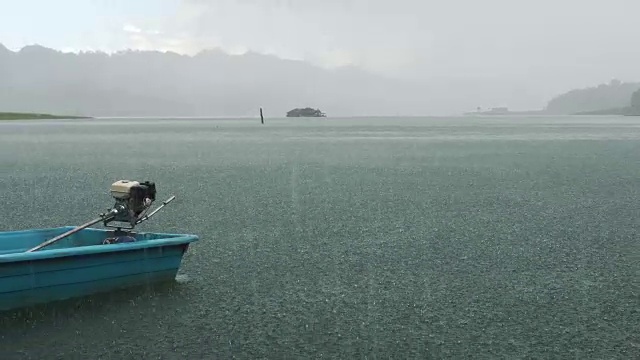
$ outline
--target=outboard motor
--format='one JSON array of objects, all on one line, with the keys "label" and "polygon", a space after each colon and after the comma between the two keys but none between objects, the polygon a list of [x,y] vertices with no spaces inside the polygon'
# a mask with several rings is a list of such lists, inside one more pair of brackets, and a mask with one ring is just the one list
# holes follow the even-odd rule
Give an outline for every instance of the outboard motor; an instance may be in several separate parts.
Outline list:
[{"label": "outboard motor", "polygon": [[143,182],[125,180],[121,180],[111,184],[111,195],[116,201],[112,211],[114,214],[113,218],[104,220],[104,225],[108,227],[114,227],[107,224],[112,221],[129,223],[131,228],[135,227],[136,223],[144,212],[149,209],[156,198],[156,190],[155,183],[147,181]]},{"label": "outboard motor", "polygon": [[[113,207],[105,213],[101,214],[100,217],[42,243],[34,248],[28,250],[27,252],[35,251],[55,242],[67,237],[98,222],[102,221],[105,227],[117,228],[119,233],[121,229],[134,229],[135,226],[147,220],[170,202],[174,200],[176,196],[172,196],[151,212],[147,214],[147,212],[156,199],[156,187],[154,182],[146,181],[142,182],[126,180],[119,180],[112,184],[110,190],[111,196],[115,199],[115,203]],[[111,225],[112,221],[117,224]]]}]

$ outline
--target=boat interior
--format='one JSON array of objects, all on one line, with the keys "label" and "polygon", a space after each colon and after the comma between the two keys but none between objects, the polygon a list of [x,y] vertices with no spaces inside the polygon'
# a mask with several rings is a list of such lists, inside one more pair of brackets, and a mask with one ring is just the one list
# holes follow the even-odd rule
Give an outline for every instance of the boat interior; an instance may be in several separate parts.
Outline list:
[{"label": "boat interior", "polygon": [[[116,242],[125,237],[126,242],[175,237],[179,235],[149,233],[123,232],[116,233],[116,229],[103,229],[87,228],[51,244],[37,251],[42,251],[66,248],[87,246],[100,245]],[[0,256],[8,254],[12,254],[24,252],[44,242],[75,228],[73,227],[61,227],[55,228],[19,231],[0,233]]]}]

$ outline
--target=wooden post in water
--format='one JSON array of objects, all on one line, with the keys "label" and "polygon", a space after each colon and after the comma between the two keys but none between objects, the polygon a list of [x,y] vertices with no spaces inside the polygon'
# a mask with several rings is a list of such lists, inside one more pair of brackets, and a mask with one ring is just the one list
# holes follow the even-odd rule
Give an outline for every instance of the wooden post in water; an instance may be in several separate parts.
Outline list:
[{"label": "wooden post in water", "polygon": [[261,124],[264,124],[263,110],[261,106],[260,111]]}]

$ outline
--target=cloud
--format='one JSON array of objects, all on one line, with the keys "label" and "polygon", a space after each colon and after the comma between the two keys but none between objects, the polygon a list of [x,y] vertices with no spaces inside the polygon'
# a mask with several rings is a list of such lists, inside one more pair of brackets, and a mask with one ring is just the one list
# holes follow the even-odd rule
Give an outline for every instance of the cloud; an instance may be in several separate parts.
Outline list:
[{"label": "cloud", "polygon": [[190,54],[204,49],[217,48],[230,53],[241,53],[249,50],[260,53],[276,55],[284,59],[306,60],[317,65],[330,67],[352,65],[373,71],[389,72],[412,65],[424,57],[424,50],[430,46],[431,34],[422,26],[420,16],[398,12],[381,11],[379,2],[370,6],[364,1],[290,1],[220,0],[216,1],[184,0],[172,16],[154,24],[154,28],[161,29],[163,39],[135,26],[128,26],[126,30],[139,35],[131,38],[131,46],[171,41],[173,50]]},{"label": "cloud", "polygon": [[141,33],[142,31],[141,29],[130,24],[125,24],[122,29],[124,32],[131,33]]},{"label": "cloud", "polygon": [[203,45],[199,43],[187,34],[173,34],[155,29],[149,30],[130,24],[125,24],[122,29],[126,36],[126,48],[137,50],[146,50],[169,51],[184,54],[193,54],[201,50]]},{"label": "cloud", "polygon": [[[125,29],[130,47],[167,50],[185,54],[194,54],[204,49],[217,48],[230,53],[256,52],[275,55],[287,59],[303,60],[325,67],[354,66],[383,75],[439,84],[448,92],[474,88],[473,94],[491,94],[496,99],[508,98],[523,107],[540,107],[541,101],[573,87],[579,87],[619,78],[631,81],[640,80],[637,64],[640,60],[640,49],[632,46],[637,33],[635,15],[640,9],[640,3],[635,0],[611,0],[607,2],[592,0],[541,0],[528,2],[507,0],[453,0],[449,1],[421,0],[210,0],[183,0],[171,15],[161,19],[146,19],[145,25],[134,21]],[[536,99],[534,104],[522,99]]]},{"label": "cloud", "polygon": [[203,46],[231,47],[240,46],[259,52],[277,52],[281,57],[302,58],[321,64],[350,63],[372,70],[387,73],[427,73],[434,76],[443,74],[472,76],[511,75],[529,71],[531,65],[538,67],[553,64],[567,66],[612,49],[626,47],[632,42],[635,30],[634,10],[640,10],[638,1],[629,0],[612,0],[608,2],[575,0],[556,1],[548,0],[531,1],[493,0],[480,1],[468,0],[435,1],[429,0],[295,0],[183,0],[170,26],[196,39]]}]

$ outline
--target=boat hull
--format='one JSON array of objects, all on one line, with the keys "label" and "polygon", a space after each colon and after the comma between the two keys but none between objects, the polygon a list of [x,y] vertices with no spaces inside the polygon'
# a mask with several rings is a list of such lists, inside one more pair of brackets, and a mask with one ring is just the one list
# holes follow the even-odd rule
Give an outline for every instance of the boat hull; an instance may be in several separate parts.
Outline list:
[{"label": "boat hull", "polygon": [[197,240],[197,236],[171,234],[143,233],[135,234],[136,242],[116,244],[102,244],[104,239],[114,235],[112,231],[93,229],[84,230],[63,241],[67,243],[51,245],[51,249],[44,249],[29,253],[24,251],[44,239],[70,229],[67,227],[23,232],[0,233],[0,311],[7,310],[135,286],[174,280],[190,243]]}]

